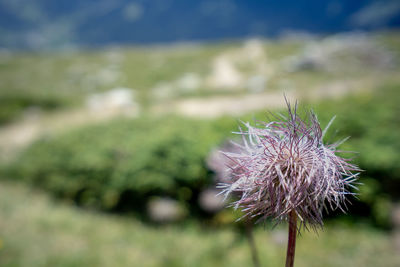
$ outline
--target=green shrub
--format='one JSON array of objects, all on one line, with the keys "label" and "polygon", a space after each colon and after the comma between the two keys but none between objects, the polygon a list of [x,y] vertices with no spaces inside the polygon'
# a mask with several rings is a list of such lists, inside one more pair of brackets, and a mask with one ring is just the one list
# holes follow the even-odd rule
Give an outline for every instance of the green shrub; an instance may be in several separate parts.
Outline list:
[{"label": "green shrub", "polygon": [[361,175],[359,200],[352,209],[352,213],[371,216],[377,224],[384,226],[389,225],[390,209],[390,202],[400,198],[400,106],[398,102],[400,98],[400,85],[386,85],[372,93],[335,102],[323,103],[317,107],[317,111],[324,126],[331,116],[336,114],[337,118],[334,123],[327,139],[337,140],[349,136],[351,138],[343,144],[340,149],[351,151],[359,152],[350,156],[354,156],[354,160],[364,171]]},{"label": "green shrub", "polygon": [[[212,147],[219,144],[226,138],[235,137],[229,132],[236,130],[238,122],[230,118],[223,118],[213,121],[192,120],[174,117],[173,118],[145,118],[135,120],[121,119],[95,126],[89,126],[60,135],[38,141],[25,151],[13,165],[11,177],[15,177],[46,189],[63,198],[72,200],[82,204],[110,210],[119,208],[140,209],[148,197],[154,195],[169,196],[191,204],[196,203],[197,192],[211,182],[211,175],[205,165],[205,159]],[[391,200],[400,199],[400,111],[397,101],[400,97],[400,86],[384,86],[373,93],[337,101],[324,102],[314,106],[322,125],[325,126],[333,115],[338,116],[327,135],[326,142],[333,142],[345,137],[351,137],[340,149],[360,152],[346,157],[354,157],[355,162],[366,171],[361,174],[359,201],[354,200],[349,214],[371,217],[378,225],[388,226]],[[254,115],[241,117],[245,121],[255,119],[265,120],[267,112],[261,112]]]},{"label": "green shrub", "polygon": [[40,96],[12,94],[4,94],[0,96],[0,125],[9,122],[13,120],[22,114],[28,108],[33,107],[37,107],[43,110],[53,110],[62,106],[65,105],[65,101],[55,97],[47,95],[48,96]]},{"label": "green shrub", "polygon": [[113,209],[123,205],[142,207],[144,199],[151,195],[166,195],[185,201],[189,201],[195,192],[209,182],[210,176],[205,166],[205,159],[211,148],[223,138],[210,122],[175,118],[133,120],[122,119],[100,125],[87,127],[58,136],[42,140],[34,144],[18,159],[13,168],[14,175],[22,179],[52,192],[61,197],[76,201],[81,204],[98,207],[105,209]]}]

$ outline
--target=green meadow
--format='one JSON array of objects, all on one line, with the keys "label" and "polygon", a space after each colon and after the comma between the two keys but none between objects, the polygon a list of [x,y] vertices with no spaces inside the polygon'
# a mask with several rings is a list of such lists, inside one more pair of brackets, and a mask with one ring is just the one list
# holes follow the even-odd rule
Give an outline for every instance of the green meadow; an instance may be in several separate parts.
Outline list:
[{"label": "green meadow", "polygon": [[[291,101],[298,100],[301,115],[310,107],[317,113],[323,128],[335,114],[336,118],[326,137],[327,143],[351,137],[340,149],[358,152],[350,155],[362,170],[358,194],[345,215],[335,211],[327,215],[325,228],[317,233],[304,231],[298,238],[295,266],[399,266],[400,223],[398,218],[400,183],[400,107],[400,34],[396,32],[378,32],[366,35],[348,34],[306,39],[249,40],[215,43],[141,47],[111,47],[95,50],[64,51],[33,53],[0,51],[0,266],[251,266],[251,254],[240,222],[234,222],[241,215],[229,208],[207,213],[199,203],[199,197],[204,190],[215,187],[215,175],[206,163],[211,151],[236,136],[232,134],[243,121],[268,120],[269,111],[285,112],[284,95]],[[286,248],[286,225],[273,226],[272,222],[255,225],[254,236],[262,266],[283,266]],[[148,213],[149,203],[159,198],[173,200],[181,212],[180,218],[167,223],[156,223]]]}]

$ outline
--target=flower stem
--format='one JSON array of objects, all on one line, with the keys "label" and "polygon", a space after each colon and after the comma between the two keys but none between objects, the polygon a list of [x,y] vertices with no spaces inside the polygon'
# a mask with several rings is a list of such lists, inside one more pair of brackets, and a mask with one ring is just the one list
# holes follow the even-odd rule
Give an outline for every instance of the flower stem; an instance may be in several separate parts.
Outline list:
[{"label": "flower stem", "polygon": [[295,251],[296,240],[297,232],[297,216],[294,210],[292,210],[289,214],[289,224],[288,243],[287,250],[286,263],[286,267],[293,267],[294,263]]}]

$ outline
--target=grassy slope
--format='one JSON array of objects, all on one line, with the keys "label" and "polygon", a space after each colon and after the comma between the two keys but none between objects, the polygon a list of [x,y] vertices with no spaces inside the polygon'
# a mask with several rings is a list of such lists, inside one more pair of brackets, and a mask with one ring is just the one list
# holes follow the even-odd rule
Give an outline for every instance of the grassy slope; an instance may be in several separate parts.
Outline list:
[{"label": "grassy slope", "polygon": [[[154,101],[151,89],[162,83],[172,83],[187,73],[195,73],[205,80],[211,72],[214,59],[227,52],[231,54],[240,53],[244,46],[244,42],[229,43],[175,47],[125,48],[113,48],[102,50],[35,54],[31,53],[21,54],[0,54],[0,101],[0,115],[5,122],[18,118],[18,114],[26,108],[32,106],[39,106],[46,110],[74,106],[82,104],[88,94],[111,89],[115,87],[128,87],[136,90],[138,103],[146,107]],[[288,56],[299,54],[306,47],[306,43],[289,41],[265,41],[263,46],[266,57],[265,63],[268,69],[274,70],[268,75],[267,89],[272,90],[283,89],[288,90],[292,87],[300,93],[307,93],[315,87],[319,87],[324,83],[340,80],[360,80],[368,84],[372,81],[381,81],[389,79],[394,79],[396,70],[382,72],[370,71],[368,66],[351,72],[337,70],[332,73],[305,71],[290,73],[284,70],[282,61]],[[203,85],[197,90],[188,92],[176,90],[172,94],[171,98],[184,98],[190,96],[204,96],[242,94],[247,92],[245,88],[235,91],[214,89]],[[398,32],[371,36],[396,55],[400,54]],[[251,66],[236,66],[248,77],[255,73]],[[244,62],[249,65],[259,62]]]},{"label": "grassy slope", "polygon": [[[145,225],[133,219],[125,218],[109,215],[92,213],[54,202],[45,195],[22,186],[1,182],[0,187],[0,266],[7,266],[187,266],[250,266],[250,256],[245,241],[241,239],[230,229],[210,230],[203,229],[196,224],[177,226],[157,227]],[[296,257],[296,266],[364,266],[397,266],[400,256],[395,255],[388,234],[367,227],[349,228],[345,226],[329,226],[318,236],[314,233],[305,233],[298,240],[298,247]],[[281,227],[273,231],[263,230],[261,226],[256,232],[256,238],[261,256],[261,261],[264,266],[282,266],[284,259],[286,234]]]},{"label": "grassy slope", "polygon": [[[243,240],[237,240],[237,235],[229,229],[222,229],[217,231],[205,230],[196,224],[158,228],[147,226],[135,220],[108,215],[91,213],[54,202],[45,195],[24,187],[2,182],[0,186],[0,266],[249,266],[250,258],[248,248]],[[173,50],[135,49],[117,50],[117,56],[100,51],[92,53],[84,52],[60,55],[13,55],[8,60],[0,59],[0,96],[7,103],[11,98],[23,96],[41,103],[42,99],[59,101],[63,105],[74,105],[82,102],[86,94],[109,89],[115,86],[126,86],[138,90],[140,103],[145,105],[149,98],[149,89],[161,81],[173,81],[186,72],[194,72],[205,76],[209,70],[212,59],[227,48],[237,48],[238,45],[212,45],[204,48]],[[295,266],[399,266],[400,257],[395,255],[390,238],[387,233],[364,227],[354,228],[331,226],[321,233],[319,238],[313,233],[303,235],[299,240]],[[273,232],[258,229],[256,234],[263,266],[283,266],[286,245],[276,243],[275,239],[281,235],[285,238],[285,233],[278,230]],[[269,81],[270,88],[277,88],[280,80],[290,75],[291,81],[304,91],[311,85],[327,80],[334,80],[338,78],[310,72],[300,72],[284,75],[280,73]],[[298,52],[300,47],[290,45],[286,47],[276,43],[267,43],[268,60],[274,64],[286,55]],[[399,35],[382,38],[399,55]],[[372,74],[369,78],[387,81],[396,78],[393,72]],[[113,73],[114,67],[121,76],[108,80],[101,80],[105,73]],[[194,95],[231,94],[233,92],[203,91]],[[360,79],[368,79],[363,72]],[[340,73],[342,79],[349,77]],[[118,61],[121,54],[124,60]]]}]

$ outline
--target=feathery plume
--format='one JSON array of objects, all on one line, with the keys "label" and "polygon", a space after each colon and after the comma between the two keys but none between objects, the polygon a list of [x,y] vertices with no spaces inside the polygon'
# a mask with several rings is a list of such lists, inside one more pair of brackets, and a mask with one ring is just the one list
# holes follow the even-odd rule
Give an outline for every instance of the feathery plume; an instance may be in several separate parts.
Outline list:
[{"label": "feathery plume", "polygon": [[287,116],[279,115],[283,120],[262,123],[262,127],[253,127],[248,123],[244,123],[245,128],[236,133],[242,136],[242,143],[234,143],[235,149],[230,151],[222,152],[230,161],[228,171],[229,181],[218,184],[226,198],[233,193],[241,198],[234,202],[233,207],[242,209],[247,216],[257,217],[259,222],[270,217],[278,222],[289,221],[290,214],[294,214],[305,227],[311,226],[315,229],[323,225],[322,216],[323,209],[346,209],[346,196],[354,194],[348,188],[356,188],[354,184],[359,174],[360,169],[348,160],[337,155],[337,148],[342,142],[326,145],[322,141],[328,127],[332,124],[334,117],[329,123],[327,127],[322,131],[316,115],[310,110],[307,121],[300,118],[297,113],[297,102],[293,109],[287,100],[288,112]]}]

